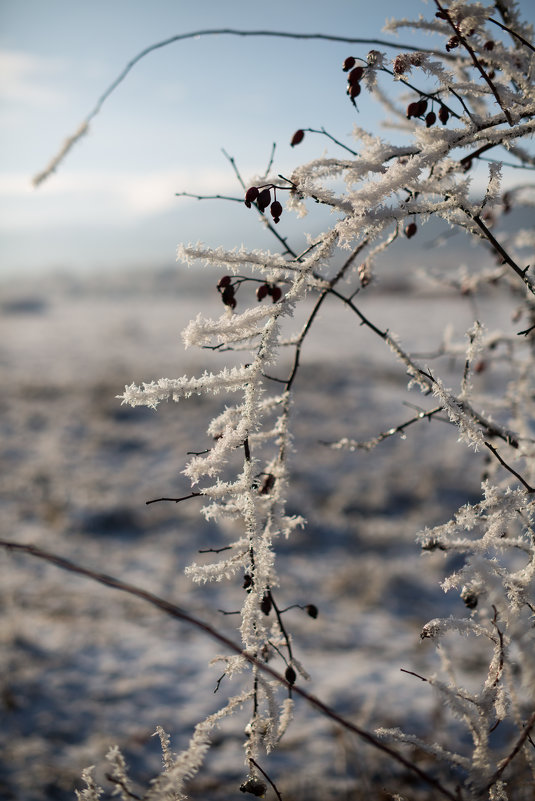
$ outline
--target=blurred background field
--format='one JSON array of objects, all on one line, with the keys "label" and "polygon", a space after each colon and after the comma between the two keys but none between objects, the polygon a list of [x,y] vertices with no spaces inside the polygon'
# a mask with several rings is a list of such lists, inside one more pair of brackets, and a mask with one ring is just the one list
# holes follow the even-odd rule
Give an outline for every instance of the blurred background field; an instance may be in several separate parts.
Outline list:
[{"label": "blurred background field", "polygon": [[[241,583],[198,587],[182,575],[185,565],[201,559],[198,549],[224,545],[226,533],[200,518],[198,498],[181,504],[144,504],[151,498],[188,494],[190,485],[181,473],[188,451],[208,447],[207,424],[233,396],[195,397],[153,410],[123,406],[117,398],[126,383],[192,374],[245,359],[244,354],[184,351],[179,332],[198,311],[212,317],[222,310],[213,275],[198,276],[179,268],[9,282],[3,288],[0,356],[2,373],[1,524],[4,537],[31,543],[150,590],[181,605],[236,638],[235,619],[217,612],[240,607]],[[367,727],[397,724],[425,735],[430,711],[441,717],[430,690],[400,668],[427,674],[437,668],[432,645],[419,640],[420,627],[432,617],[465,613],[461,598],[443,594],[438,581],[456,565],[439,554],[421,555],[414,536],[423,526],[446,521],[462,503],[477,500],[486,455],[469,453],[445,421],[422,422],[370,451],[335,451],[319,443],[345,436],[365,440],[414,416],[413,404],[425,406],[427,400],[407,390],[404,371],[379,339],[331,302],[306,341],[296,387],[290,511],[308,519],[306,528],[278,545],[281,575],[279,605],[315,603],[320,611],[316,621],[296,609],[286,614],[298,657],[311,675],[310,691]],[[158,739],[151,736],[159,723],[170,733],[175,751],[185,747],[194,725],[240,687],[240,679],[223,682],[216,696],[213,691],[222,668],[208,665],[219,646],[135,600],[23,555],[1,553],[1,729],[0,796],[19,801],[69,800],[85,765],[101,765],[109,745],[118,743],[141,786],[157,773],[160,762]],[[320,784],[335,797],[374,778],[374,757],[352,742],[299,703],[295,722],[282,749],[266,765],[283,789],[305,798]],[[472,318],[470,299],[386,280],[383,289],[362,298],[362,309],[376,323],[398,333],[413,350],[439,351],[445,325],[453,326],[460,341]],[[206,768],[192,785],[192,794],[215,799],[233,798],[241,779],[240,716],[222,726]],[[498,307],[490,293],[478,306],[482,322],[507,324],[513,310]],[[496,372],[476,377],[481,391],[493,389],[503,378]],[[465,657],[467,676],[481,665],[476,651]],[[449,363],[452,382],[458,382],[463,363]]]}]

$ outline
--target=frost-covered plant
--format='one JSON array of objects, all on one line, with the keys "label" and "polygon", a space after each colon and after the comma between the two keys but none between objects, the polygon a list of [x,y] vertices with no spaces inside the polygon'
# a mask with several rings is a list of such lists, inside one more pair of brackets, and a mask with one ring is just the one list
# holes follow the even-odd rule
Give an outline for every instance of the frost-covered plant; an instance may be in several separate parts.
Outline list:
[{"label": "frost-covered plant", "polygon": [[[178,246],[178,261],[209,266],[222,301],[222,314],[217,320],[198,315],[182,333],[185,346],[244,352],[243,364],[194,377],[168,378],[125,387],[122,403],[150,406],[206,393],[223,393],[231,400],[207,426],[213,444],[207,451],[193,455],[184,469],[207,520],[232,521],[233,536],[215,560],[191,564],[186,571],[194,582],[232,581],[243,584],[240,630],[243,655],[222,655],[225,676],[244,672],[245,690],[196,727],[188,750],[175,757],[162,730],[164,770],[142,797],[151,800],[186,797],[187,779],[200,769],[213,726],[247,702],[252,710],[245,737],[246,774],[240,790],[258,796],[267,792],[270,780],[259,765],[286,732],[292,713],[292,692],[307,677],[276,595],[285,574],[276,563],[276,544],[306,522],[287,511],[288,455],[292,447],[293,392],[302,346],[326,298],[334,298],[386,344],[411,386],[432,397],[434,406],[364,442],[347,436],[330,445],[336,449],[372,449],[423,419],[448,418],[461,442],[475,450],[488,448],[489,466],[480,503],[463,506],[450,522],[424,530],[419,536],[423,551],[460,555],[463,565],[443,581],[444,591],[459,591],[468,609],[465,617],[427,621],[420,636],[438,643],[444,673],[425,678],[470,733],[471,745],[428,740],[395,729],[380,729],[377,738],[416,746],[435,761],[432,775],[440,778],[434,797],[512,799],[529,795],[508,795],[508,781],[519,765],[535,779],[535,749],[531,735],[535,722],[535,505],[535,270],[525,265],[525,255],[535,244],[532,228],[496,238],[493,225],[514,206],[534,206],[533,186],[525,184],[502,191],[503,166],[534,169],[535,157],[528,148],[535,126],[533,28],[521,21],[512,0],[490,4],[436,0],[434,17],[389,22],[391,32],[405,27],[438,33],[444,42],[436,51],[404,50],[391,59],[378,50],[348,56],[344,62],[349,100],[355,105],[362,91],[371,92],[383,104],[401,143],[392,144],[357,126],[358,153],[343,145],[343,158],[320,158],[297,167],[289,177],[266,174],[244,189],[243,202],[262,216],[273,232],[283,213],[305,215],[310,200],[333,211],[327,228],[298,253],[284,240],[284,252],[215,249],[199,244]],[[457,388],[448,387],[436,368],[410,353],[397,336],[369,319],[359,307],[360,295],[373,291],[383,253],[400,237],[413,238],[431,216],[465,232],[484,248],[493,265],[465,272],[455,269],[437,279],[473,295],[491,285],[516,298],[523,329],[512,333],[488,332],[475,319],[464,344],[445,338],[442,353],[463,360]],[[464,690],[450,649],[452,633],[488,643],[488,662],[478,690]],[[473,377],[507,354],[507,385],[502,397],[486,397],[475,391]],[[301,331],[291,338],[283,331],[284,323],[312,296],[314,304]],[[112,780],[123,798],[131,798],[126,767],[114,751]],[[258,664],[278,659],[287,685],[267,679]],[[101,792],[88,769],[80,799],[98,799]],[[488,162],[486,188],[480,191],[470,176],[483,161]],[[290,371],[282,377],[278,365],[289,350],[292,354]],[[508,731],[498,747],[491,735],[499,724]],[[290,143],[297,147],[310,129],[299,129]],[[248,307],[246,285],[256,288]],[[314,618],[318,609],[311,603],[304,609]],[[324,130],[315,132],[340,143]]]}]

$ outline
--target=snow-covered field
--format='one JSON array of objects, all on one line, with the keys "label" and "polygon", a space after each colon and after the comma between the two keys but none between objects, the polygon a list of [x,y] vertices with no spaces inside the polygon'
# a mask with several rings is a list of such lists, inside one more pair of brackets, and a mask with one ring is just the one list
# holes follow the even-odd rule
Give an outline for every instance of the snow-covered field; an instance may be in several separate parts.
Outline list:
[{"label": "snow-covered field", "polygon": [[[182,473],[187,451],[206,448],[208,422],[227,399],[197,397],[156,410],[122,406],[117,398],[125,384],[196,373],[245,358],[243,354],[184,351],[179,332],[196,313],[219,315],[221,308],[214,282],[205,277],[202,290],[189,274],[165,271],[86,278],[51,278],[3,287],[0,347],[1,392],[1,537],[37,545],[74,561],[138,585],[181,605],[237,640],[236,619],[216,611],[239,609],[243,589],[233,585],[195,586],[182,573],[202,548],[222,546],[225,534],[199,517],[197,498],[181,504],[145,504],[147,499],[188,494],[190,487]],[[331,302],[306,341],[296,387],[290,511],[306,516],[307,527],[279,546],[280,605],[315,603],[320,611],[316,621],[295,609],[286,615],[297,655],[310,674],[309,691],[367,728],[396,725],[435,737],[450,724],[427,685],[400,668],[428,675],[438,668],[432,643],[419,641],[421,628],[431,617],[466,613],[460,597],[442,592],[438,582],[455,565],[440,553],[421,555],[414,536],[423,526],[447,520],[461,504],[477,499],[486,458],[457,443],[456,431],[443,421],[421,422],[369,452],[332,450],[319,443],[347,436],[365,440],[414,416],[409,403],[431,406],[431,401],[406,390],[406,375],[382,342],[347,312]],[[194,725],[239,689],[243,675],[213,691],[222,668],[207,663],[220,652],[218,645],[139,601],[22,554],[1,552],[0,683],[0,798],[10,801],[72,800],[83,768],[94,763],[103,783],[108,746],[118,742],[141,789],[160,770],[161,754],[154,732],[159,723],[171,736],[174,751],[186,746]],[[343,789],[358,784],[364,795],[374,776],[376,756],[299,702],[295,721],[281,747],[265,764],[285,798],[354,798]],[[407,347],[430,358],[439,350],[444,326],[451,323],[459,342],[474,319],[468,298],[384,291],[362,301],[362,309],[376,323],[398,333]],[[236,798],[244,775],[241,731],[245,718],[239,716],[219,729],[205,767],[191,785],[191,796],[217,800]],[[497,309],[491,297],[477,311],[482,322],[508,320],[510,309]],[[462,362],[449,364],[452,385],[458,385]],[[466,654],[466,669],[481,667],[477,652]],[[479,382],[500,380],[483,374]]]}]

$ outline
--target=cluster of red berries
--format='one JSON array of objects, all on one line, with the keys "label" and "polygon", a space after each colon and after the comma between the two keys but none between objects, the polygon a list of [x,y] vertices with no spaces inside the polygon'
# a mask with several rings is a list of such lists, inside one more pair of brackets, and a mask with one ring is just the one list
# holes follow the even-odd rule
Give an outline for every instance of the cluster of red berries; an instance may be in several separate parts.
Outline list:
[{"label": "cluster of red berries", "polygon": [[282,292],[280,288],[273,284],[265,282],[259,286],[256,292],[257,300],[262,301],[266,296],[271,296],[273,303],[277,302],[282,296]]},{"label": "cluster of red berries", "polygon": [[[428,105],[428,101],[423,98],[418,101],[412,102],[408,105],[406,113],[407,118],[409,119],[413,117],[420,118],[426,113]],[[449,116],[449,111],[445,106],[441,104],[438,114],[438,117],[444,126],[448,122]],[[432,110],[425,115],[426,127],[430,127],[436,123],[437,116],[433,110]]]},{"label": "cluster of red berries", "polygon": [[[237,303],[235,295],[237,287],[246,280],[251,279],[240,278],[233,283],[231,276],[225,275],[218,281],[217,288],[224,304],[232,309],[235,309]],[[262,301],[266,296],[271,296],[273,303],[275,303],[281,299],[282,295],[281,289],[277,285],[266,282],[258,287],[256,294],[258,301]]]},{"label": "cluster of red berries", "polygon": [[[248,189],[245,196],[245,204],[247,208],[251,208],[252,203],[255,202],[260,211],[263,212],[269,207],[274,223],[278,223],[283,210],[281,204],[276,198],[276,188],[272,183],[264,187],[259,187],[253,186]],[[271,189],[273,189],[274,197],[273,203],[271,201]]]},{"label": "cluster of red berries", "polygon": [[355,104],[355,98],[360,94],[361,90],[360,82],[364,74],[364,68],[361,66],[356,66],[356,61],[354,57],[349,57],[344,60],[342,68],[344,72],[349,72],[348,77],[347,92],[353,104]]}]

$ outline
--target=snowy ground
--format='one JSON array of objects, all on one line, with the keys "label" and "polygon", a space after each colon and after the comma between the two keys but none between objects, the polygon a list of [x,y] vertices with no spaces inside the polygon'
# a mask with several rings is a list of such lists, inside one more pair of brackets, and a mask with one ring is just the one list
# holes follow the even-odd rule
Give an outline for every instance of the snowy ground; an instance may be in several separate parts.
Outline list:
[{"label": "snowy ground", "polygon": [[[208,277],[202,293],[190,278],[165,272],[86,279],[61,278],[4,286],[0,343],[1,395],[2,537],[35,544],[85,565],[139,585],[181,605],[235,638],[235,619],[216,610],[238,608],[242,589],[225,585],[205,588],[192,585],[182,572],[201,548],[221,545],[224,535],[198,517],[198,503],[144,505],[149,498],[187,493],[190,487],[181,472],[188,451],[206,447],[206,425],[226,398],[196,398],[152,410],[122,407],[116,397],[127,383],[195,373],[222,364],[229,354],[184,352],[179,333],[193,314],[220,314],[220,301]],[[438,581],[452,566],[441,554],[421,556],[414,535],[425,525],[447,520],[460,505],[478,497],[485,457],[458,445],[455,431],[443,422],[421,423],[369,453],[333,451],[317,443],[345,436],[367,439],[414,415],[403,403],[427,403],[417,393],[407,393],[405,375],[381,341],[359,325],[350,314],[330,304],[303,349],[303,365],[296,384],[295,447],[290,511],[305,515],[309,526],[280,548],[280,604],[315,602],[321,612],[315,621],[294,609],[286,618],[294,635],[296,653],[311,675],[309,691],[368,728],[395,724],[423,733],[446,725],[427,686],[399,668],[430,674],[436,667],[433,645],[418,639],[426,620],[446,614],[466,614],[460,598],[443,594]],[[158,723],[171,734],[174,751],[186,746],[193,726],[240,688],[240,678],[212,693],[221,669],[207,664],[220,650],[215,643],[136,600],[21,554],[0,553],[0,597],[0,797],[8,801],[72,800],[83,767],[95,763],[102,779],[108,746],[118,742],[141,788],[160,767],[159,745],[152,735]],[[313,797],[312,789],[322,787],[320,798],[345,798],[341,788],[372,780],[375,757],[301,704],[284,745],[265,765],[287,798]],[[474,318],[468,300],[383,292],[362,303],[371,320],[398,333],[410,349],[437,351],[445,324],[454,324],[460,340]],[[192,786],[192,795],[213,799],[235,798],[244,773],[240,730],[244,717],[221,727],[205,768]],[[478,315],[494,319],[498,315],[491,297]],[[451,364],[452,383],[458,383],[463,364]],[[363,752],[369,764],[362,774]]]}]

